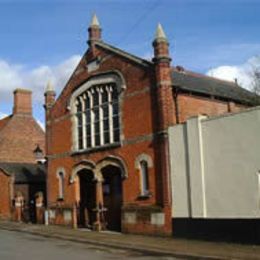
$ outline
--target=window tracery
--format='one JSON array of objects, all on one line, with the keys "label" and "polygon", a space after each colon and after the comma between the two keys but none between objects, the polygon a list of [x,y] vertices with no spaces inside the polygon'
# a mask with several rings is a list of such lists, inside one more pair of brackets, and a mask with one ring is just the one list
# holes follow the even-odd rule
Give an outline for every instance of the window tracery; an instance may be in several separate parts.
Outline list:
[{"label": "window tracery", "polygon": [[119,95],[118,90],[115,83],[111,83],[107,84],[103,84],[97,85],[92,86],[78,96],[75,101],[76,111],[77,146],[78,150],[87,149],[117,143],[120,141],[119,100]]}]

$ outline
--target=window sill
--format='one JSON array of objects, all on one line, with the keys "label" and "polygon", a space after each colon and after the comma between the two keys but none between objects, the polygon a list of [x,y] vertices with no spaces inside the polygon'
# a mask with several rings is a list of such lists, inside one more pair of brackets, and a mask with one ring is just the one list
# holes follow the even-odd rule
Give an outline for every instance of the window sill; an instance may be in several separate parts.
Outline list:
[{"label": "window sill", "polygon": [[145,194],[140,194],[137,198],[137,200],[146,200],[152,197],[151,191],[150,193],[149,191]]},{"label": "window sill", "polygon": [[59,202],[63,202],[64,200],[64,198],[57,198],[58,203]]},{"label": "window sill", "polygon": [[75,155],[87,153],[91,153],[104,150],[116,148],[121,146],[121,143],[119,142],[115,142],[117,143],[102,145],[104,146],[99,146],[91,148],[89,148],[81,150],[76,151],[72,151],[71,155]]}]

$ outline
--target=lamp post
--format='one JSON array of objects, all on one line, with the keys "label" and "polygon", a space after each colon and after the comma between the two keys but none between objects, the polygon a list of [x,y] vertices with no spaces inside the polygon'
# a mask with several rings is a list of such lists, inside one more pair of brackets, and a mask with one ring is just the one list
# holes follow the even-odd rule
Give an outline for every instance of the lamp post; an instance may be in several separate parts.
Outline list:
[{"label": "lamp post", "polygon": [[46,160],[44,157],[43,151],[40,147],[38,143],[37,145],[33,152],[36,160],[38,162],[36,163],[41,163],[43,164]]}]

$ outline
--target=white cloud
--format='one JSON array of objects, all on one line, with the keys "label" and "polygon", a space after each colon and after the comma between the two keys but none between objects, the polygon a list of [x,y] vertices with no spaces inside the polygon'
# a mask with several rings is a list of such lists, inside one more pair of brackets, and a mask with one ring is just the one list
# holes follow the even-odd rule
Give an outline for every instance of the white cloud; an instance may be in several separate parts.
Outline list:
[{"label": "white cloud", "polygon": [[75,68],[78,63],[80,59],[80,55],[73,55],[64,61],[54,66],[43,65],[38,67],[33,68],[28,70],[25,65],[19,64],[12,64],[0,59],[0,102],[4,100],[5,101],[11,102],[12,98],[12,91],[16,88],[20,87],[30,89],[33,91],[33,97],[34,101],[38,101],[43,102],[44,89],[49,79],[55,87],[55,90],[59,93],[62,87],[63,87]]},{"label": "white cloud", "polygon": [[[40,126],[44,129],[44,114],[43,110],[42,105],[44,101],[44,90],[46,86],[48,81],[51,81],[58,95],[62,89],[76,67],[80,59],[80,55],[74,55],[56,65],[52,66],[44,65],[29,69],[23,64],[13,64],[6,61],[0,58],[0,104],[4,102],[5,110],[10,110],[13,105],[13,90],[17,88],[22,88],[31,89],[33,93],[34,110],[36,114],[36,119]],[[0,119],[7,115],[0,112]]]},{"label": "white cloud", "polygon": [[144,54],[142,57],[144,59],[148,60],[152,60],[153,56],[153,55],[152,51],[148,51],[145,53]]},{"label": "white cloud", "polygon": [[0,119],[2,119],[7,116],[7,114],[0,112]]},{"label": "white cloud", "polygon": [[255,56],[247,60],[244,64],[238,65],[233,65],[235,66],[230,65],[226,65],[217,67],[212,69],[207,72],[207,75],[226,80],[233,81],[237,78],[238,84],[247,89],[252,89],[253,81],[252,75],[253,69],[258,68],[260,69],[260,56]]}]

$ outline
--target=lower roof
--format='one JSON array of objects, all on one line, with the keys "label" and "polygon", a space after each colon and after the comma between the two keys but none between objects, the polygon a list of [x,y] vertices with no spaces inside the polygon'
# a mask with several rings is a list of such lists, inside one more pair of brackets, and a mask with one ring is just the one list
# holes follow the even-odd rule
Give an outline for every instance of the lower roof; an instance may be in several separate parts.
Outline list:
[{"label": "lower roof", "polygon": [[2,169],[6,174],[10,176],[14,176],[15,180],[15,183],[42,183],[46,181],[46,169],[45,165],[41,164],[18,163],[14,163],[0,162],[0,169]]},{"label": "lower roof", "polygon": [[252,105],[252,106],[260,104],[260,97],[257,95],[241,87],[236,83],[218,79],[204,75],[188,71],[183,69],[179,70],[173,67],[172,72],[172,77],[173,87],[178,90],[186,92],[195,93],[199,95],[205,95],[217,98],[222,99],[228,100],[247,105]]}]

